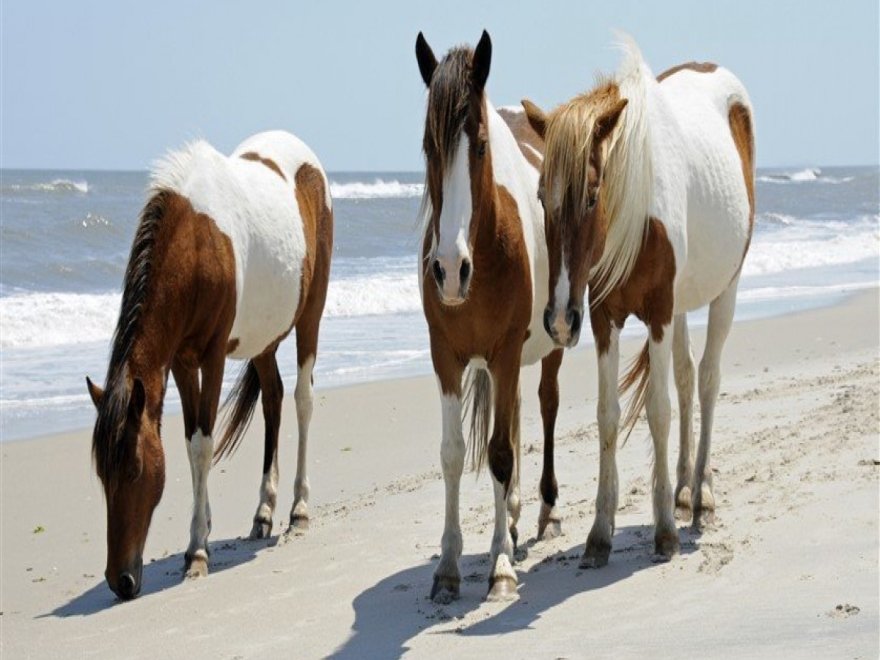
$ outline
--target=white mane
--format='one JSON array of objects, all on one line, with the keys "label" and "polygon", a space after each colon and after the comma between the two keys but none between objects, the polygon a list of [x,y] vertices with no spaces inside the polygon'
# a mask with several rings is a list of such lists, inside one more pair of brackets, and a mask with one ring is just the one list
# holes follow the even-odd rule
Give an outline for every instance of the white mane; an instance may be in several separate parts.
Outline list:
[{"label": "white mane", "polygon": [[603,253],[591,272],[591,280],[598,283],[594,295],[594,304],[599,302],[630,275],[644,242],[649,222],[648,213],[652,201],[653,187],[653,170],[648,119],[647,86],[654,78],[636,43],[629,35],[618,33],[618,46],[624,51],[624,58],[615,76],[621,98],[629,99],[622,118],[622,125],[612,135],[604,178],[603,203],[609,224]]}]

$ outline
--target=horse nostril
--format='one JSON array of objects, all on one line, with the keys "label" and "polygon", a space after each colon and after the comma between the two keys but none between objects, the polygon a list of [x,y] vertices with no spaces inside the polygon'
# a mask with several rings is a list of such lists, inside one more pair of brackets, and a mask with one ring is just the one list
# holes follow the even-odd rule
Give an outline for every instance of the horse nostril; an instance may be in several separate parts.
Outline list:
[{"label": "horse nostril", "polygon": [[550,320],[551,322],[552,311],[549,305],[545,309],[543,319],[544,328],[548,335],[553,336],[551,329]]},{"label": "horse nostril", "polygon": [[445,272],[440,263],[438,259],[433,262],[433,273],[436,280],[439,285],[442,285],[445,277]]},{"label": "horse nostril", "polygon": [[117,594],[124,600],[131,600],[137,593],[137,587],[135,579],[130,573],[124,572],[119,576],[117,588]]},{"label": "horse nostril", "polygon": [[469,259],[464,259],[461,264],[460,269],[460,282],[463,286],[468,279],[470,275],[471,269],[471,265]]},{"label": "horse nostril", "polygon": [[582,317],[580,311],[576,309],[569,309],[568,314],[568,319],[570,327],[570,331],[572,336],[573,337],[577,335],[581,327]]}]

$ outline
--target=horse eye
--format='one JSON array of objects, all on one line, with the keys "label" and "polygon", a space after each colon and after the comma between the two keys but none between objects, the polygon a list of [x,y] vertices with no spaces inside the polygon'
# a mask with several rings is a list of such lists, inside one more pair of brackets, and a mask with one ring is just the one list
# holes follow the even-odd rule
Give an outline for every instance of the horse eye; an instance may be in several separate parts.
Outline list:
[{"label": "horse eye", "polygon": [[481,141],[478,147],[478,156],[482,158],[485,154],[486,148],[486,141]]},{"label": "horse eye", "polygon": [[592,210],[595,206],[597,201],[598,195],[598,189],[589,191],[588,196],[588,210]]}]

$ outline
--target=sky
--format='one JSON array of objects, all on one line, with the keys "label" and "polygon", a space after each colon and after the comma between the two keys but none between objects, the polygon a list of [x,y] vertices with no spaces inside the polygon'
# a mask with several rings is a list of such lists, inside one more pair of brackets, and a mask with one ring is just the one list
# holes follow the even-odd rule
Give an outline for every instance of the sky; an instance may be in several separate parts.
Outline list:
[{"label": "sky", "polygon": [[817,1],[766,0],[637,2],[625,0],[536,1],[412,0],[274,2],[154,0],[143,2],[0,0],[0,166],[7,168],[95,169],[143,169],[167,150],[195,138],[205,138],[223,151],[231,151],[245,137],[260,130],[283,128],[306,140],[329,171],[404,171],[424,169],[420,149],[426,96],[413,51],[417,33],[422,30],[438,57],[455,44],[475,44],[485,27],[493,39],[493,56],[487,91],[496,107],[528,97],[547,109],[590,87],[597,72],[613,72],[620,58],[612,46],[614,28],[632,33],[655,74],[684,60],[713,61],[733,70],[747,86],[754,107],[758,166],[817,166],[877,164],[880,141],[880,20],[877,0]]}]

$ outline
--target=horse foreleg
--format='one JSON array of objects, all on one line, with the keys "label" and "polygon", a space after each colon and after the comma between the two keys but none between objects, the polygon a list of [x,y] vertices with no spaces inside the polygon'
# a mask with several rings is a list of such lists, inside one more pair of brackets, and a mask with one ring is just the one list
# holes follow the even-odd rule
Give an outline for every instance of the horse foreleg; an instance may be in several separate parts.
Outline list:
[{"label": "horse foreleg", "polygon": [[697,526],[703,523],[710,523],[714,519],[715,503],[712,485],[712,475],[710,463],[711,438],[715,406],[720,386],[720,363],[722,350],[732,324],[735,306],[738,276],[720,296],[710,304],[706,344],[699,368],[699,394],[701,410],[701,419],[700,440],[696,458],[693,499],[693,523]]},{"label": "horse foreleg", "polygon": [[518,534],[517,525],[521,512],[520,482],[521,448],[520,426],[521,418],[521,394],[518,388],[511,424],[511,441],[515,451],[514,466],[507,500],[508,520],[508,527],[512,538],[514,550],[517,548]]},{"label": "horse foreleg", "polygon": [[225,341],[209,354],[201,368],[201,388],[196,430],[189,439],[188,450],[192,475],[194,501],[190,542],[186,555],[186,577],[206,576],[208,572],[208,560],[209,552],[207,540],[211,527],[211,513],[208,495],[208,476],[213,459],[214,443],[212,435],[218,407],[225,359]]},{"label": "horse foreleg", "polygon": [[250,534],[251,539],[268,538],[271,534],[273,523],[273,516],[277,500],[278,466],[278,442],[283,394],[283,386],[277,365],[275,350],[273,349],[253,359],[253,363],[259,379],[265,428],[263,474],[260,490],[260,501],[254,517],[252,530]]},{"label": "horse foreleg", "polygon": [[677,483],[675,493],[675,505],[684,518],[690,517],[693,481],[694,460],[693,443],[693,406],[695,379],[695,367],[689,339],[686,314],[678,314],[674,320],[673,343],[673,369],[679,404],[679,418],[680,446],[677,467]]},{"label": "horse foreleg", "polygon": [[653,507],[655,527],[655,554],[668,559],[679,551],[680,544],[673,511],[673,493],[669,475],[668,458],[668,439],[671,415],[671,409],[668,383],[672,340],[672,326],[668,325],[663,328],[663,336],[658,342],[652,337],[649,341],[649,377],[646,401],[648,423],[653,441],[654,455],[653,480]]},{"label": "horse foreleg", "polygon": [[432,344],[432,356],[438,380],[441,408],[442,427],[441,458],[445,489],[445,510],[444,529],[441,541],[441,558],[435,571],[430,596],[435,602],[447,603],[460,595],[460,575],[458,564],[463,545],[459,516],[459,504],[460,482],[463,470],[466,450],[462,427],[461,381],[463,370],[449,353]]},{"label": "horse foreleg", "polygon": [[556,349],[542,360],[541,379],[538,391],[543,425],[543,468],[540,482],[541,506],[538,523],[538,538],[545,540],[559,536],[561,532],[561,517],[557,510],[558,487],[554,467],[554,434],[559,402],[558,373],[562,362],[563,349]]},{"label": "horse foreleg", "polygon": [[[618,386],[619,358],[619,330],[611,323],[608,343],[606,347],[596,338],[599,389],[597,411],[600,451],[599,477],[594,522],[587,538],[585,551],[580,564],[581,568],[597,568],[607,565],[611,551],[618,497],[618,476],[616,462],[616,451],[620,413]],[[594,333],[598,325],[594,322]]]},{"label": "horse foreleg", "polygon": [[489,364],[495,387],[495,416],[493,432],[488,447],[489,464],[492,475],[495,500],[495,522],[490,557],[490,571],[488,600],[509,600],[517,597],[517,576],[512,566],[514,558],[514,545],[508,521],[508,499],[513,496],[516,468],[516,459],[520,449],[513,444],[519,440],[518,433],[514,433],[514,415],[518,414],[517,401],[519,390],[519,375],[521,343],[509,342]]}]

